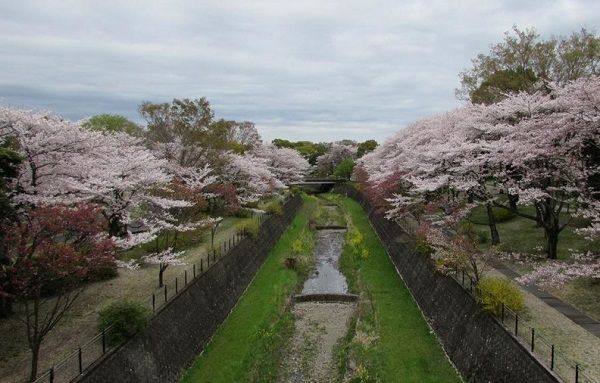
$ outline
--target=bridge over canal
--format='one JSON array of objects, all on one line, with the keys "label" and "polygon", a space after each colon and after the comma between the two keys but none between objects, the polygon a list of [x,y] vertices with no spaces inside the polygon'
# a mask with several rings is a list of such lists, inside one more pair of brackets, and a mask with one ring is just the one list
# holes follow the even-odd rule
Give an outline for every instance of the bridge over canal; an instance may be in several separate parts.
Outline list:
[{"label": "bridge over canal", "polygon": [[336,184],[342,183],[346,180],[333,179],[323,178],[308,178],[302,181],[292,183],[288,186],[296,186],[303,189],[309,193],[322,193],[331,191]]}]

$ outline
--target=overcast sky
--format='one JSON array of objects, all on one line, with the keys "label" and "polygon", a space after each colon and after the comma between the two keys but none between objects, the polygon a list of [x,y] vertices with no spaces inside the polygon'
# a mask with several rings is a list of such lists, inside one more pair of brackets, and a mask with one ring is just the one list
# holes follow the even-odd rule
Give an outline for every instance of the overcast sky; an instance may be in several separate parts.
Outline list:
[{"label": "overcast sky", "polygon": [[413,120],[460,105],[454,96],[459,73],[477,53],[484,52],[515,24],[522,28],[535,27],[544,37],[567,34],[582,27],[597,31],[600,23],[600,1],[534,1],[530,0],[492,1],[324,1],[99,1],[0,0],[0,104],[17,107],[50,109],[67,118],[76,119],[100,113],[118,113],[141,123],[136,107],[142,101],[164,102],[177,98],[208,97],[218,117],[255,122],[266,141],[275,138],[322,140],[384,138]]}]

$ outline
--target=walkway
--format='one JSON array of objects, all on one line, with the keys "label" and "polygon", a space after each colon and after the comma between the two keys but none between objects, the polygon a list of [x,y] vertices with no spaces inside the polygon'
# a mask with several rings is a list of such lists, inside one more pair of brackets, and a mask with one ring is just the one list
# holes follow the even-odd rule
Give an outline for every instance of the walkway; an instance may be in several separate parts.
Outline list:
[{"label": "walkway", "polygon": [[[600,322],[597,321],[583,313],[582,313],[572,306],[549,293],[541,289],[535,285],[530,285],[522,286],[523,289],[530,293],[571,320],[572,321],[600,339]],[[492,266],[501,273],[511,279],[514,280],[521,276],[503,263],[498,263]]]}]

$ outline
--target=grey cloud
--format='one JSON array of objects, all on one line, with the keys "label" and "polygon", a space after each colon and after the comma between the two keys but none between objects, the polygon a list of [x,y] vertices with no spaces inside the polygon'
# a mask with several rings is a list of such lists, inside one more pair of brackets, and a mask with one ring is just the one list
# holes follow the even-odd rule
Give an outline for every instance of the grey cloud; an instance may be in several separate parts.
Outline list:
[{"label": "grey cloud", "polygon": [[119,113],[138,121],[137,106],[142,100],[165,101],[175,98],[207,96],[219,117],[255,121],[266,140],[278,137],[315,140],[383,138],[414,120],[459,105],[452,92],[458,84],[458,72],[469,64],[470,59],[496,41],[514,24],[535,27],[545,36],[566,34],[581,27],[596,28],[600,5],[593,1],[401,1],[317,1],[287,2],[265,1],[229,2],[191,0],[170,2],[118,1],[93,2],[73,1],[25,1],[0,3],[0,103],[18,106],[49,108],[66,117],[77,118],[104,112]]}]

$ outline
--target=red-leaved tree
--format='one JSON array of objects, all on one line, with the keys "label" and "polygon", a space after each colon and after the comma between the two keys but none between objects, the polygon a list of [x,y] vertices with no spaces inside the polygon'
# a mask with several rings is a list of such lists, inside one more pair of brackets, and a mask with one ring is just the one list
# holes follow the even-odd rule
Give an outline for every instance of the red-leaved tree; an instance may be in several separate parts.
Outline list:
[{"label": "red-leaved tree", "polygon": [[26,328],[28,344],[32,354],[30,380],[34,381],[37,376],[39,350],[44,338],[72,307],[88,280],[99,270],[109,267],[114,267],[115,255],[113,242],[102,234],[104,221],[98,209],[91,206],[86,205],[75,208],[59,206],[34,208],[21,222],[16,223],[7,229],[7,257],[9,261],[0,271],[5,282],[0,288],[0,294],[7,296],[21,303],[16,315]]}]

